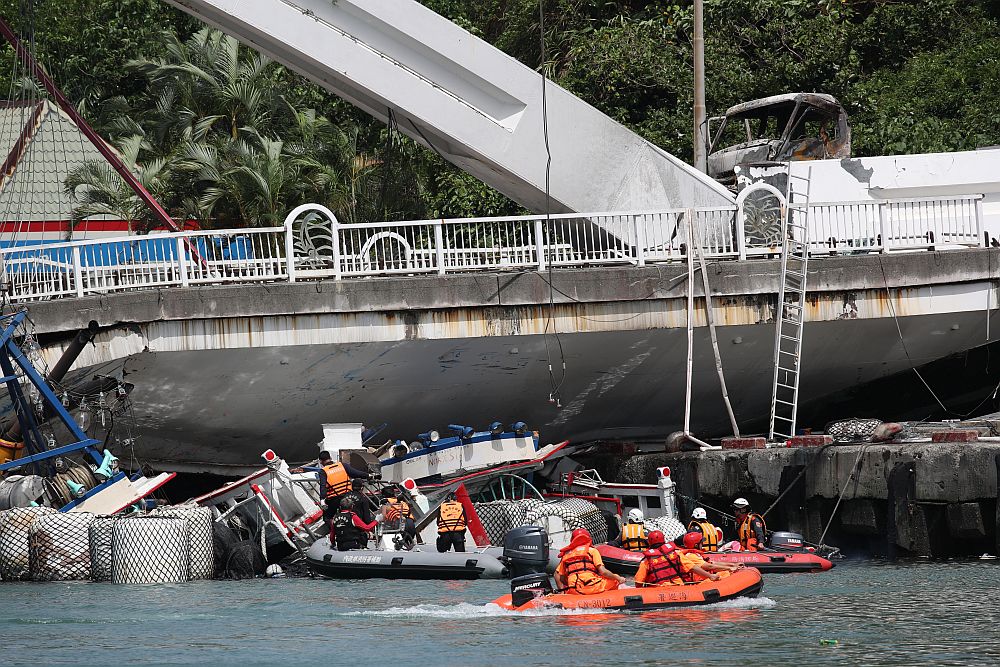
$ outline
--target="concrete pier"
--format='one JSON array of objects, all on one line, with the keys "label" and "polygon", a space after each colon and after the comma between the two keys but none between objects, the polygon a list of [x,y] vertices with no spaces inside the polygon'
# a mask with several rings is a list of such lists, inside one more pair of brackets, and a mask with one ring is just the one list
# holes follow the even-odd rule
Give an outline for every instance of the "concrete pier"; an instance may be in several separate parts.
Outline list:
[{"label": "concrete pier", "polygon": [[[1000,516],[997,510],[997,482],[1000,463],[1000,442],[968,443],[908,443],[837,445],[817,448],[781,448],[654,454],[633,457],[623,462],[617,471],[609,471],[617,481],[653,483],[657,466],[669,466],[680,493],[679,508],[685,518],[698,503],[728,511],[734,497],[747,497],[756,512],[766,512],[780,495],[784,497],[765,516],[769,529],[800,531],[809,541],[819,541],[828,522],[830,526],[823,542],[851,551],[891,557],[910,555],[941,557],[997,554]],[[728,540],[734,535],[732,524],[723,527]]]}]

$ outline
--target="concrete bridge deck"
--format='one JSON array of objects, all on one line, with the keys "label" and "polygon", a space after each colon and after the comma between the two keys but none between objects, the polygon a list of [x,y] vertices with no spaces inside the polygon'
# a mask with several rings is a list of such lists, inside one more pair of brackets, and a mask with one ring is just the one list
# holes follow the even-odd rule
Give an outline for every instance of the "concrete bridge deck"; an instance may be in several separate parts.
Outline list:
[{"label": "concrete bridge deck", "polygon": [[[146,457],[167,464],[182,461],[219,467],[251,465],[261,450],[279,441],[289,459],[308,456],[324,421],[390,422],[393,436],[409,439],[418,432],[459,420],[474,424],[521,419],[542,432],[543,440],[654,437],[677,428],[683,409],[687,273],[683,267],[671,265],[553,271],[551,292],[548,273],[530,272],[379,278],[359,280],[156,289],[28,304],[50,364],[60,350],[59,338],[94,319],[107,328],[79,360],[80,374],[123,374],[137,386],[134,399]],[[998,250],[976,249],[828,258],[811,262],[802,388],[803,402],[815,401],[995,339]],[[778,261],[717,262],[708,266],[714,313],[734,407],[741,424],[752,425],[766,415],[769,394]],[[707,434],[727,431],[707,333],[703,298],[696,301],[695,428]],[[548,364],[553,364],[556,387],[550,382]],[[554,390],[561,407],[548,400]],[[693,287],[702,296],[700,278]]]}]

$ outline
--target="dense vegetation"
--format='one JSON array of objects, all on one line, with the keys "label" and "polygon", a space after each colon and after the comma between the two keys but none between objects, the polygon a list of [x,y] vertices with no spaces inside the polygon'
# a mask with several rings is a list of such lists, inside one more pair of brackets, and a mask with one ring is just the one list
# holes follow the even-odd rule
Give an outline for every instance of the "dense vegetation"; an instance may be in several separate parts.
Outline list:
[{"label": "dense vegetation", "polygon": [[[214,226],[275,224],[293,205],[306,200],[326,202],[345,220],[496,214],[516,210],[516,205],[390,129],[371,120],[308,82],[157,0],[0,0],[0,12],[22,34],[33,25],[36,52],[60,85],[98,129],[139,165],[142,177],[173,214]],[[1000,7],[991,0],[705,0],[708,111],[716,115],[735,102],[787,91],[812,90],[831,93],[849,108],[854,128],[854,152],[859,155],[959,150],[1000,142]],[[670,152],[689,160],[692,96],[691,1],[545,0],[546,63],[542,63],[537,0],[422,0],[426,4],[532,67],[542,68],[560,84]],[[143,220],[145,214],[113,174],[98,165],[76,172],[68,184],[80,197],[80,215],[107,210]],[[9,48],[4,54],[5,77],[14,71]],[[8,83],[13,96],[20,82]]]}]

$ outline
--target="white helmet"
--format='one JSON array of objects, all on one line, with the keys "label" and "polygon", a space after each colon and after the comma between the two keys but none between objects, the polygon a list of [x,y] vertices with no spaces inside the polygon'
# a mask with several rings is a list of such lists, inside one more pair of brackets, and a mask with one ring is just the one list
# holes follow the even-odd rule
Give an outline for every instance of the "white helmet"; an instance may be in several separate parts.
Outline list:
[{"label": "white helmet", "polygon": [[748,508],[750,505],[748,501],[744,498],[741,497],[736,499],[732,502],[733,507],[740,508]]},{"label": "white helmet", "polygon": [[644,518],[640,509],[634,508],[629,511],[627,517],[629,523],[642,523]]},{"label": "white helmet", "polygon": [[705,509],[699,507],[692,510],[692,519],[699,520],[707,520],[707,514]]}]

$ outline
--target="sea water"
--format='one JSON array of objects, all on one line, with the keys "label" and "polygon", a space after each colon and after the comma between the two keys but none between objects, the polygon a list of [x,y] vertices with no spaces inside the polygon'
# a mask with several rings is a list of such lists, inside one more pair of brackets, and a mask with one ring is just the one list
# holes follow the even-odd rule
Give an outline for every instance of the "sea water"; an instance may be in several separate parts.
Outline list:
[{"label": "sea water", "polygon": [[907,562],[891,564],[867,561],[842,563],[827,574],[766,575],[762,596],[703,607],[636,613],[541,611],[525,614],[504,611],[487,603],[508,591],[508,582],[346,581],[282,579],[139,586],[87,583],[0,583],[0,664],[74,664],[307,665],[391,666],[652,665],[1000,665],[1000,564],[996,561]]}]

